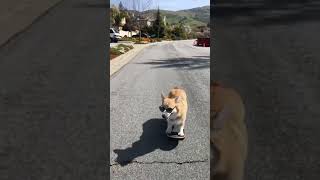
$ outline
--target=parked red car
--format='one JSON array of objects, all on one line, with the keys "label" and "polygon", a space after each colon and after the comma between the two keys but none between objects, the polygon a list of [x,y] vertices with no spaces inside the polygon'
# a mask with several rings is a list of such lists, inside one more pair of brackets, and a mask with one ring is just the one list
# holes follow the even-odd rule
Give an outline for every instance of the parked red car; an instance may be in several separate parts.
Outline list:
[{"label": "parked red car", "polygon": [[210,47],[210,38],[197,38],[197,40],[195,40],[194,45],[199,46]]}]

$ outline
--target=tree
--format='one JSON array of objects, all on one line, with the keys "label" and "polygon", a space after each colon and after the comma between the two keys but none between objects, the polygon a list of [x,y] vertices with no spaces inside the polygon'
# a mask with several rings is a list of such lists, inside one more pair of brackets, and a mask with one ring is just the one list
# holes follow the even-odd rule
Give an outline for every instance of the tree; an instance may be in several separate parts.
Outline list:
[{"label": "tree", "polygon": [[122,14],[121,13],[117,13],[114,18],[114,24],[113,25],[117,27],[120,27],[122,25],[121,22],[123,18]]},{"label": "tree", "polygon": [[111,7],[110,14],[110,21],[111,25],[116,26],[118,23],[119,25],[119,13],[120,15],[119,9],[115,6],[114,5]]},{"label": "tree", "polygon": [[138,29],[138,27],[134,20],[134,17],[132,15],[128,14],[128,16],[126,18],[126,23],[123,28],[123,30],[128,31],[134,31]]},{"label": "tree", "polygon": [[187,34],[183,25],[183,24],[180,23],[179,25],[174,27],[173,32],[174,37],[175,35],[175,39],[187,39]]},{"label": "tree", "polygon": [[117,7],[114,5],[111,6],[110,17],[110,21],[112,26],[118,27],[123,26],[122,22],[123,18],[125,18],[127,22],[129,20],[130,22],[130,16],[127,10],[123,5],[122,2],[120,2],[118,7]]},{"label": "tree", "polygon": [[[137,15],[137,19],[136,17],[135,20],[139,30],[139,40],[141,40],[141,28],[140,20],[142,19],[141,12],[142,12],[148,9],[152,6],[153,2],[153,0],[124,0],[124,4],[125,8],[135,11]],[[135,24],[135,22],[131,23],[134,24]]]},{"label": "tree", "polygon": [[113,6],[111,8],[110,14],[111,12],[110,20],[112,25],[116,27],[120,27],[122,24],[121,25],[122,21],[122,20],[125,16],[125,14],[120,11],[119,10],[117,7]]},{"label": "tree", "polygon": [[153,32],[153,33],[157,35],[158,38],[163,38],[165,35],[166,26],[165,25],[162,17],[160,11],[159,6],[158,9],[156,13],[156,18],[152,26]]},{"label": "tree", "polygon": [[119,6],[119,10],[122,11],[126,11],[126,9],[123,5],[121,1],[120,0]]},{"label": "tree", "polygon": [[149,34],[153,34],[153,30],[152,27],[146,26],[144,27],[142,27],[141,31],[146,33]]}]

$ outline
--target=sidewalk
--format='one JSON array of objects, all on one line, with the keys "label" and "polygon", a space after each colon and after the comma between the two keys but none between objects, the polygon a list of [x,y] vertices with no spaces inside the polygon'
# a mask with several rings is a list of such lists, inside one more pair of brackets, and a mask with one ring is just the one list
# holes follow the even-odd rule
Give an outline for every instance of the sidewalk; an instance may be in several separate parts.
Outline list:
[{"label": "sidewalk", "polygon": [[63,0],[2,0],[0,6],[0,25],[1,29],[0,34],[0,47],[7,42],[13,37],[17,35],[25,29],[30,25],[38,18],[44,14],[51,8]]},{"label": "sidewalk", "polygon": [[113,47],[120,45],[118,44],[130,45],[134,45],[134,42],[130,41],[119,41],[116,43],[110,43],[110,48]]},{"label": "sidewalk", "polygon": [[119,56],[110,61],[110,76],[111,76],[118,71],[130,61],[138,54],[144,49],[149,46],[154,44],[156,43],[150,43],[148,44],[132,44],[134,48],[126,53]]}]

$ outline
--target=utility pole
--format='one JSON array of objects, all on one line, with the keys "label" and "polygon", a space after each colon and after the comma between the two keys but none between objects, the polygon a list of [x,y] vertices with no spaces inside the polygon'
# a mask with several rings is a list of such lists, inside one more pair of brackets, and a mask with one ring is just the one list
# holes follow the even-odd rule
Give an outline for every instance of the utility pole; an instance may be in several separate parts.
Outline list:
[{"label": "utility pole", "polygon": [[160,28],[160,20],[161,16],[160,15],[160,10],[158,5],[158,13],[157,14],[158,18],[157,16],[158,20],[158,38],[159,40]]},{"label": "utility pole", "polygon": [[160,27],[160,22],[159,20],[158,29],[158,38],[159,40]]},{"label": "utility pole", "polygon": [[141,24],[140,21],[141,23],[140,18],[140,14],[138,18],[139,34],[139,42],[141,42]]}]

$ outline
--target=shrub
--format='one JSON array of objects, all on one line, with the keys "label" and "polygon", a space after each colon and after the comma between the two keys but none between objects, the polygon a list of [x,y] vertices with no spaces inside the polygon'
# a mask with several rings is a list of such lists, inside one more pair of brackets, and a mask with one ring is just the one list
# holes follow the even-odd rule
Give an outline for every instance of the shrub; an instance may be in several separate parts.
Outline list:
[{"label": "shrub", "polygon": [[124,53],[125,52],[130,51],[128,50],[135,48],[131,45],[120,44],[115,47],[111,47],[110,50],[110,54],[116,55],[120,55]]},{"label": "shrub", "polygon": [[119,40],[122,41],[131,41],[135,38],[127,37],[123,37]]},{"label": "shrub", "polygon": [[125,47],[124,49],[126,52],[130,50],[130,48],[129,47]]},{"label": "shrub", "polygon": [[143,41],[139,41],[135,42],[135,44],[147,44],[149,42]]},{"label": "shrub", "polygon": [[125,48],[127,46],[123,44],[119,44],[119,45],[115,47],[120,48]]},{"label": "shrub", "polygon": [[110,54],[115,55],[119,55],[124,54],[116,47],[111,47],[110,50]]}]

